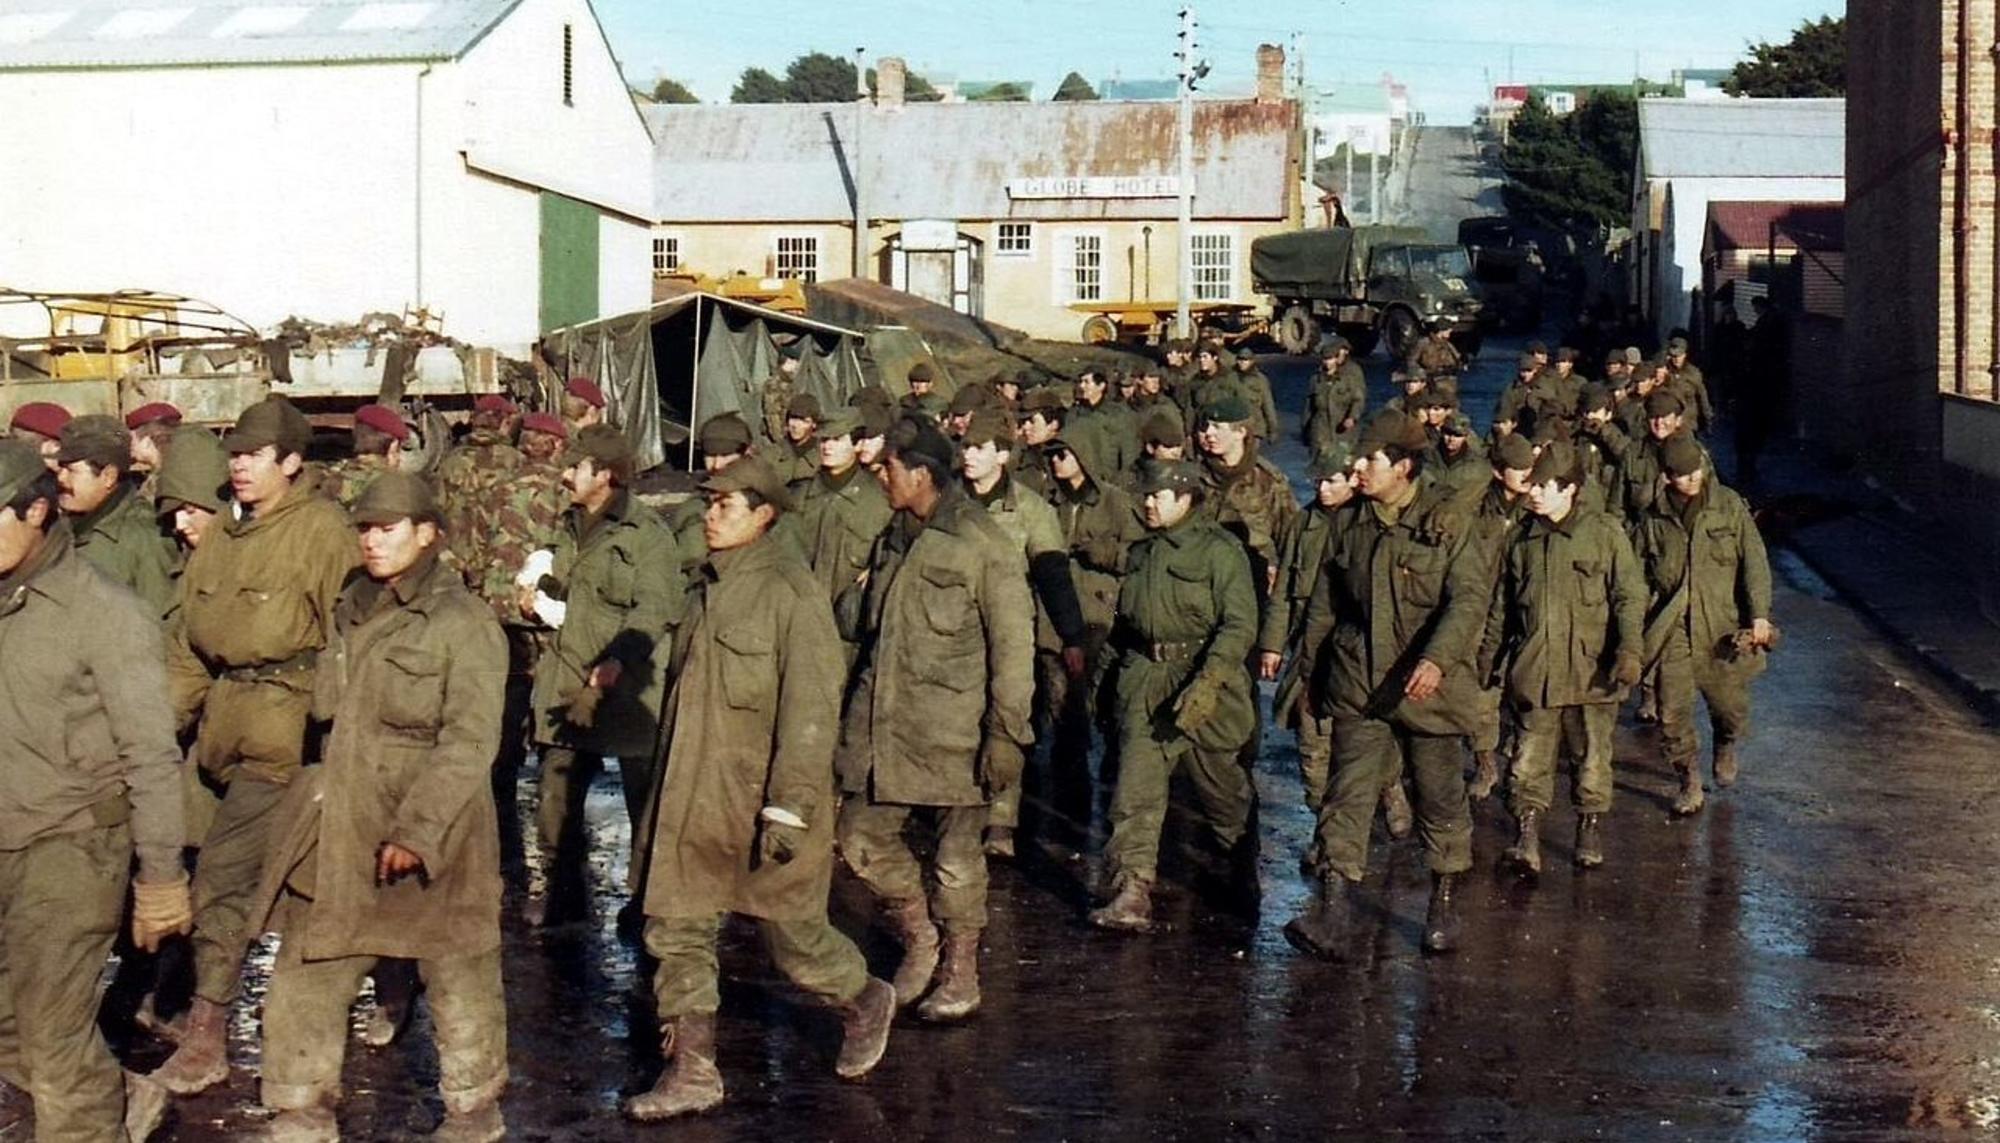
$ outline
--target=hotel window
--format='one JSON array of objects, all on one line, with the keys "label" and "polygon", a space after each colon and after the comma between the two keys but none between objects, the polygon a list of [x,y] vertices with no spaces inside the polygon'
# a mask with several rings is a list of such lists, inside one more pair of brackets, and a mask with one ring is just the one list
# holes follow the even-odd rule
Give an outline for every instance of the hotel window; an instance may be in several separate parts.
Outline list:
[{"label": "hotel window", "polygon": [[775,276],[782,279],[801,279],[809,283],[817,282],[820,270],[819,239],[814,235],[782,236],[776,239]]},{"label": "hotel window", "polygon": [[678,235],[657,235],[652,238],[652,266],[655,276],[664,276],[678,272],[682,267],[681,240]]},{"label": "hotel window", "polygon": [[1235,296],[1235,265],[1233,233],[1194,233],[1191,238],[1194,299],[1201,301],[1228,301]]},{"label": "hotel window", "polygon": [[1000,222],[998,226],[996,254],[1004,256],[1031,256],[1033,252],[1033,225],[1027,222]]},{"label": "hotel window", "polygon": [[1103,236],[1099,234],[1080,234],[1071,236],[1070,295],[1072,301],[1091,302],[1103,300],[1104,284]]}]

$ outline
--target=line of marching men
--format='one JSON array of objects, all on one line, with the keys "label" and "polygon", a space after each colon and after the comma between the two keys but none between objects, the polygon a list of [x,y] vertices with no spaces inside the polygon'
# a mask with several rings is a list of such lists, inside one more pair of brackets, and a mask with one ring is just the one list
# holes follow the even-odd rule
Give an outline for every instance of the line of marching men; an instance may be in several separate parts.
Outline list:
[{"label": "line of marching men", "polygon": [[[756,409],[701,424],[699,492],[658,509],[636,495],[637,457],[589,380],[572,380],[553,415],[482,398],[458,447],[419,476],[409,422],[379,405],[356,413],[352,459],[308,464],[311,426],[282,398],[253,405],[220,440],[158,405],[119,421],[24,405],[0,451],[0,641],[14,640],[0,729],[18,774],[0,802],[0,1097],[32,1103],[42,1138],[145,1138],[167,1101],[226,1079],[228,1019],[251,938],[283,935],[264,1008],[261,1094],[274,1140],[334,1139],[348,1008],[365,978],[413,962],[434,1017],[446,1140],[501,1139],[506,1062],[497,810],[531,748],[540,761],[535,830],[548,879],[527,917],[560,926],[588,912],[583,796],[596,769],[615,759],[633,826],[631,921],[642,924],[668,1068],[624,1110],[647,1121],[714,1107],[724,1096],[714,1052],[719,924],[727,913],[755,917],[777,967],[842,1016],[838,1074],[859,1079],[881,1059],[897,1009],[948,1022],[977,1011],[988,857],[1012,855],[1026,774],[1060,828],[1087,837],[1093,736],[1111,789],[1108,893],[1089,920],[1108,929],[1148,929],[1172,778],[1186,776],[1205,849],[1253,893],[1257,677],[1277,681],[1276,718],[1297,732],[1317,834],[1304,863],[1321,888],[1285,932],[1305,952],[1341,956],[1378,805],[1399,833],[1415,825],[1436,876],[1423,947],[1454,946],[1453,878],[1471,866],[1469,800],[1490,793],[1511,740],[1512,864],[1533,872],[1558,760],[1576,761],[1577,863],[1601,863],[1615,715],[1627,689],[1647,678],[1686,814],[1701,807],[1694,699],[1711,710],[1716,784],[1729,785],[1748,718],[1747,682],[1774,641],[1768,571],[1754,524],[1693,437],[1707,404],[1684,353],[1638,370],[1615,354],[1600,385],[1582,383],[1572,354],[1524,359],[1482,443],[1456,406],[1456,354],[1441,336],[1411,356],[1401,397],[1368,418],[1360,370],[1333,338],[1302,417],[1316,488],[1303,507],[1258,448],[1280,425],[1268,378],[1215,342],[1170,344],[1164,365],[1077,376],[1066,393],[1019,374],[943,393],[920,364],[901,399],[870,386],[836,409],[795,388],[789,359]],[[94,1029],[95,981],[116,939],[126,954],[191,947],[193,1004],[140,1017],[178,1049],[150,1076],[122,1073]],[[876,897],[903,953],[891,980],[878,979],[826,914],[836,855]]]}]

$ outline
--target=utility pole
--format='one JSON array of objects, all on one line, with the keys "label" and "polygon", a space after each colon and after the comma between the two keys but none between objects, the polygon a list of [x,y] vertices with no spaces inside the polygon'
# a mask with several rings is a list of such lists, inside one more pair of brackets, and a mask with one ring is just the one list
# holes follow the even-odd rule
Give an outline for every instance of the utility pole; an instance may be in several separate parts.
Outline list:
[{"label": "utility pole", "polygon": [[865,47],[858,47],[853,50],[856,69],[856,85],[853,178],[854,186],[853,201],[854,209],[851,277],[867,280],[868,218],[865,201],[866,181],[863,166],[863,135],[869,103],[869,94],[864,65]]},{"label": "utility pole", "polygon": [[1380,223],[1380,200],[1382,188],[1379,175],[1379,150],[1371,144],[1369,157],[1370,199],[1369,219],[1371,224]]},{"label": "utility pole", "polygon": [[1192,152],[1193,144],[1193,94],[1196,82],[1208,72],[1208,65],[1196,61],[1196,23],[1193,7],[1180,9],[1179,82],[1177,108],[1177,242],[1178,256],[1176,322],[1177,336],[1191,336],[1190,299],[1193,273],[1191,236],[1193,184]]}]

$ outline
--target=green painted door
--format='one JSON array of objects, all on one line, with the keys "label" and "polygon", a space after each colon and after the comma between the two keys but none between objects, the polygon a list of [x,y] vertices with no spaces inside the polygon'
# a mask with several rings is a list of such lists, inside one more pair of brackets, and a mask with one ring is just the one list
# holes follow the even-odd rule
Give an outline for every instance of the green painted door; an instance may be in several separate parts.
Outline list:
[{"label": "green painted door", "polygon": [[540,328],[544,331],[593,320],[599,316],[599,213],[594,207],[559,194],[543,191],[540,196]]}]

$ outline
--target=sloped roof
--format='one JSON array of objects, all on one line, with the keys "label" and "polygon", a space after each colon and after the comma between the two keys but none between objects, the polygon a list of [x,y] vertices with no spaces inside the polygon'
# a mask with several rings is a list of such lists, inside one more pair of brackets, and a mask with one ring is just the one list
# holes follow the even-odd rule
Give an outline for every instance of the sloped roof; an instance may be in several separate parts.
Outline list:
[{"label": "sloped roof", "polygon": [[[859,115],[865,209],[877,219],[1152,218],[1173,214],[1172,199],[1014,200],[1008,195],[1008,180],[1070,176],[1173,176],[1176,107],[1171,103],[1086,101],[1058,103],[922,103],[893,108],[855,104],[659,105],[643,109],[655,141],[655,205],[660,220],[671,222],[823,222],[851,220],[855,127]],[[1194,114],[1195,212],[1202,218],[1281,219],[1286,217],[1297,105],[1212,100],[1196,102]]]},{"label": "sloped roof", "polygon": [[8,0],[0,6],[0,70],[156,67],[453,59],[463,54],[519,4],[521,0]]},{"label": "sloped roof", "polygon": [[1840,98],[1687,100],[1649,97],[1640,101],[1640,175],[1644,178],[1707,177],[1843,177],[1845,168],[1845,100]]},{"label": "sloped roof", "polygon": [[1708,208],[1707,230],[1704,246],[1710,251],[1742,249],[1763,250],[1772,244],[1775,225],[1778,248],[1835,251],[1844,249],[1844,204],[1840,202],[1732,201],[1710,201]]}]

